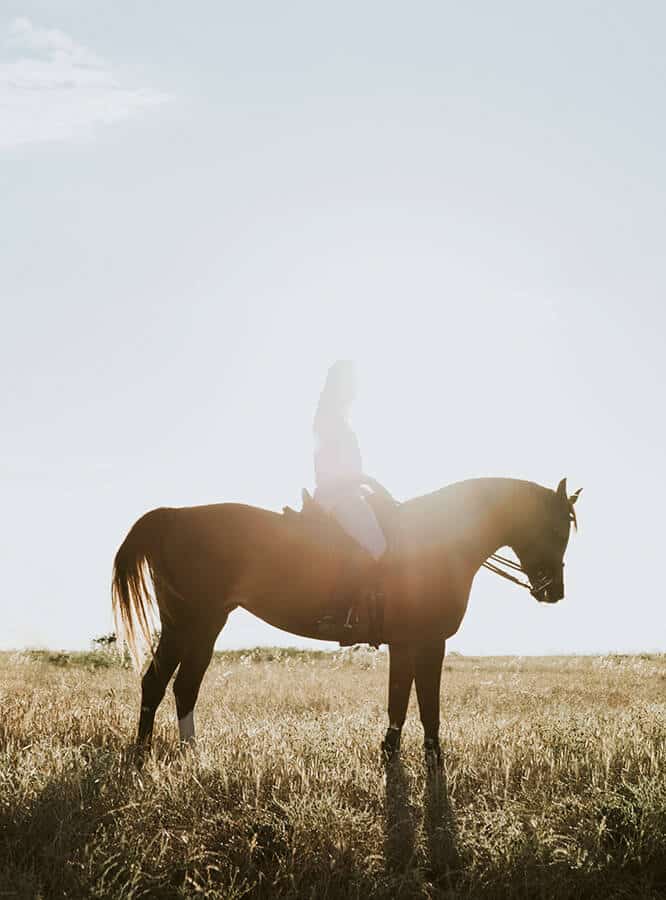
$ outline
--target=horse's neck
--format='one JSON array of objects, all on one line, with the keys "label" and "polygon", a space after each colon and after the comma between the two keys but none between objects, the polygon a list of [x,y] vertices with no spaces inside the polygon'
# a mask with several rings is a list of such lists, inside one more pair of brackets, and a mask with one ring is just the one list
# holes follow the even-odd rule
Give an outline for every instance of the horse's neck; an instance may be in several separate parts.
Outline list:
[{"label": "horse's neck", "polygon": [[508,546],[515,550],[517,544],[521,543],[526,532],[533,527],[541,493],[544,489],[535,483],[513,479],[483,479],[479,485],[479,493],[480,501],[477,507],[480,511],[478,557],[479,565],[503,546]]},{"label": "horse's neck", "polygon": [[458,483],[442,490],[438,505],[439,530],[443,541],[462,551],[472,566],[478,567],[490,556],[503,546],[513,546],[530,518],[530,510],[539,487],[533,483],[513,479],[487,478]]}]

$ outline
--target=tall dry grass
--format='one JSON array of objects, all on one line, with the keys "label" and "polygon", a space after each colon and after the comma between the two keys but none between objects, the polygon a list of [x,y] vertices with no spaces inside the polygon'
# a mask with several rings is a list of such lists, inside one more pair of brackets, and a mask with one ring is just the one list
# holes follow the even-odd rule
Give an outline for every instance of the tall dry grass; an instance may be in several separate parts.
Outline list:
[{"label": "tall dry grass", "polygon": [[659,657],[448,659],[444,675],[442,705],[446,778],[429,778],[422,765],[422,735],[413,706],[404,732],[402,762],[385,772],[379,762],[379,743],[385,726],[386,656],[369,652],[317,655],[262,652],[218,655],[208,673],[198,707],[198,747],[182,755],[177,748],[172,696],[158,713],[154,753],[139,770],[127,751],[134,735],[139,697],[136,676],[98,656],[0,655],[0,897],[283,897],[654,898],[666,896],[666,658]]}]

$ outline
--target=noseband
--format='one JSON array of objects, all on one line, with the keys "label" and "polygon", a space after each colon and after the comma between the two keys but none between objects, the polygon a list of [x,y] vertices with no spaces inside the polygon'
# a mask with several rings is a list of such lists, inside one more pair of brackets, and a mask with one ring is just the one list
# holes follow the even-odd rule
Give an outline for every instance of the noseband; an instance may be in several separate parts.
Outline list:
[{"label": "noseband", "polygon": [[519,563],[497,554],[493,554],[481,565],[490,571],[521,587],[528,589],[535,599],[539,599],[538,594],[542,592],[552,584],[554,580],[554,576],[549,576],[541,570],[537,573],[539,577],[537,584],[532,585],[529,580],[526,582],[503,570],[498,563],[517,572],[527,575],[526,571]]}]

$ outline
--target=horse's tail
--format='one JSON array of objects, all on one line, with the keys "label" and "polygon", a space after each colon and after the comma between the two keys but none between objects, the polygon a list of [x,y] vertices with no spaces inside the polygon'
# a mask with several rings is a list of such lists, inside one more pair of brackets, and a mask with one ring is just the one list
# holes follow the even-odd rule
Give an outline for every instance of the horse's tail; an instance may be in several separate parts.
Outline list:
[{"label": "horse's tail", "polygon": [[118,550],[114,560],[112,580],[112,605],[119,647],[127,646],[136,668],[140,668],[144,650],[151,648],[155,626],[154,612],[156,604],[154,595],[155,573],[160,540],[166,509],[155,509],[142,516],[133,526]]}]

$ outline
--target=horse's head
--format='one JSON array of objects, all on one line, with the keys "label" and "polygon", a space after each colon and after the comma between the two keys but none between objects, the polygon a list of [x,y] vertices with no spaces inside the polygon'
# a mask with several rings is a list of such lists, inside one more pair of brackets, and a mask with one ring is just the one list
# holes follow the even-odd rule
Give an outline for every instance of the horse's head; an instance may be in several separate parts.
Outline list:
[{"label": "horse's head", "polygon": [[532,522],[527,535],[514,549],[531,584],[533,596],[540,602],[554,603],[564,598],[564,555],[569,539],[571,524],[577,527],[574,506],[582,489],[577,490],[571,497],[567,495],[566,477],[560,481],[556,491],[546,491],[540,499],[536,520]]}]

